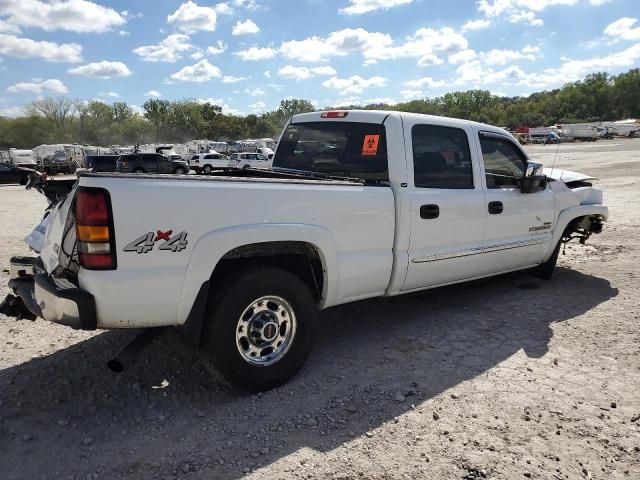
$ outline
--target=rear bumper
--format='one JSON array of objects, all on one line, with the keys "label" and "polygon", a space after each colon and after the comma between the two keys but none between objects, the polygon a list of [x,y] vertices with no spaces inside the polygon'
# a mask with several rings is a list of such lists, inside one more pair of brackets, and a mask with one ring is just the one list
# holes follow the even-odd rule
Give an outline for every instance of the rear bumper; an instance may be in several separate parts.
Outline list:
[{"label": "rear bumper", "polygon": [[[49,276],[38,264],[40,259],[28,259],[20,258],[18,266],[14,266],[17,259],[12,259],[12,273],[9,285],[17,296],[21,298],[27,309],[37,316],[49,321],[70,327],[74,329],[93,330],[97,329],[97,319],[95,301],[92,295],[76,286],[67,279]],[[32,268],[25,264],[25,260],[33,260]]]}]

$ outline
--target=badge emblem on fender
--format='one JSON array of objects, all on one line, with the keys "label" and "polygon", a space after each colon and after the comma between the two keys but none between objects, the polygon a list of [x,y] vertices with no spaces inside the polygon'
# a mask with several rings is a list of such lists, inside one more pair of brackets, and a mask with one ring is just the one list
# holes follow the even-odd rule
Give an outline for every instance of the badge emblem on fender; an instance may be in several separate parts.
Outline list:
[{"label": "badge emblem on fender", "polygon": [[158,250],[167,250],[175,253],[180,252],[186,248],[188,244],[187,236],[187,232],[183,231],[173,236],[172,237],[173,230],[162,231],[161,229],[154,232],[149,232],[135,239],[124,247],[122,251],[129,252],[135,252],[139,254],[147,253],[153,250],[157,242],[163,242],[158,246]]}]

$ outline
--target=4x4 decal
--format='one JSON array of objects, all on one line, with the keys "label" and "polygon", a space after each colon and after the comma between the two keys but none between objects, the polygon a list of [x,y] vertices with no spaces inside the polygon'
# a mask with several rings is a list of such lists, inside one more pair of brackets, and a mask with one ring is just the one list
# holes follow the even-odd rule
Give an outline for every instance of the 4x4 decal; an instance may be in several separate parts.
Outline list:
[{"label": "4x4 decal", "polygon": [[184,250],[188,243],[187,236],[187,232],[183,231],[176,235],[171,237],[173,230],[163,231],[157,230],[155,234],[153,232],[149,232],[139,237],[128,244],[124,247],[123,251],[128,252],[135,252],[139,254],[147,253],[152,250],[157,242],[162,241],[157,250],[167,250],[175,253]]}]

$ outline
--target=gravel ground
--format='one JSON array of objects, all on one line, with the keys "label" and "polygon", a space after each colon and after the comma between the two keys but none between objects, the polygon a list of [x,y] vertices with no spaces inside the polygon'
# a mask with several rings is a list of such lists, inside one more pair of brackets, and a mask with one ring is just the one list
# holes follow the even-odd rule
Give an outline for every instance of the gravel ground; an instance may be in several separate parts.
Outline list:
[{"label": "gravel ground", "polygon": [[[0,478],[5,479],[224,479],[228,478],[389,479],[521,479],[640,479],[640,359],[639,292],[640,139],[560,146],[556,166],[598,175],[612,218],[601,235],[592,238],[587,246],[569,245],[552,282],[542,281],[521,273],[400,297],[359,302],[322,312],[317,346],[301,374],[285,386],[258,396],[244,395],[211,381],[192,353],[171,330],[162,335],[123,374],[107,371],[104,362],[134,335],[131,331],[77,332],[42,321],[18,323],[0,315]],[[44,197],[15,186],[0,186],[0,264],[7,266],[10,255],[27,253],[22,240],[37,222],[45,205]],[[556,152],[555,145],[530,147],[531,156],[551,166]],[[7,270],[0,275],[0,295],[6,295]]]}]

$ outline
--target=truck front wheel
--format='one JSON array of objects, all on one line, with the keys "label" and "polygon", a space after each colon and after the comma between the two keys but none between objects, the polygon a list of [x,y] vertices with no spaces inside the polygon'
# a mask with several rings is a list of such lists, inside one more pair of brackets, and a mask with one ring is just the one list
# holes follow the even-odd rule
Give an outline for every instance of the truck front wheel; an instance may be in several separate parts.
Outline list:
[{"label": "truck front wheel", "polygon": [[311,349],[317,309],[308,288],[301,279],[289,272],[275,267],[261,266],[242,270],[226,278],[212,294],[209,300],[207,318],[200,352],[205,364],[211,367],[233,386],[251,392],[265,391],[283,384],[296,374],[303,365]]},{"label": "truck front wheel", "polygon": [[536,267],[531,270],[531,274],[539,278],[546,280],[550,280],[552,277],[555,270],[562,241],[561,239],[557,244],[551,256],[547,261]]}]

